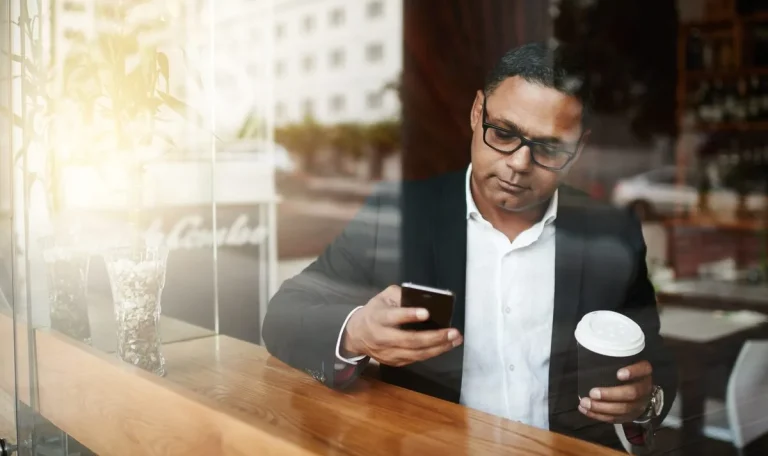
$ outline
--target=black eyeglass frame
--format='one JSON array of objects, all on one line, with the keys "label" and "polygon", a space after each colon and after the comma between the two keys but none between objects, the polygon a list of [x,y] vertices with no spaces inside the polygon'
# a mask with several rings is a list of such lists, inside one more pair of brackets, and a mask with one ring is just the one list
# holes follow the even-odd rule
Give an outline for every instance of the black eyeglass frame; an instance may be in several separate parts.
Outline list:
[{"label": "black eyeglass frame", "polygon": [[[532,145],[536,145],[548,147],[552,145],[529,139],[517,133],[500,127],[487,122],[487,115],[486,102],[487,98],[484,98],[483,103],[482,121],[483,133],[483,140],[486,145],[496,151],[507,155],[511,155],[523,147],[528,146],[529,155],[533,163],[543,168],[553,171],[559,171],[565,168],[575,157],[581,145],[584,135],[581,135],[577,143],[574,152],[562,151],[568,155],[568,159],[561,167],[554,167],[542,164],[537,161],[533,153]],[[497,148],[488,143],[486,136],[489,128],[502,132],[520,140],[520,144],[511,151],[503,150]]]}]

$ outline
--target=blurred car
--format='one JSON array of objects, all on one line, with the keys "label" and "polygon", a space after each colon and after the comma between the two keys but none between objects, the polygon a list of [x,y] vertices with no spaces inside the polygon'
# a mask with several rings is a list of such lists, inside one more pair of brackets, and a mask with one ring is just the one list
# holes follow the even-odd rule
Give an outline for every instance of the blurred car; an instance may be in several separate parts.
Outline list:
[{"label": "blurred car", "polygon": [[[697,174],[693,172],[686,174],[683,182],[678,183],[677,170],[675,166],[665,166],[621,180],[616,185],[613,192],[612,199],[614,205],[632,210],[642,220],[646,220],[673,215],[679,210],[683,213],[695,212],[698,203]],[[716,214],[734,214],[738,207],[739,197],[737,192],[731,188],[715,184],[709,194],[709,208]],[[753,190],[747,197],[746,205],[748,210],[756,211],[766,206],[766,198],[764,190],[765,182],[762,186],[757,184],[753,185]]]}]

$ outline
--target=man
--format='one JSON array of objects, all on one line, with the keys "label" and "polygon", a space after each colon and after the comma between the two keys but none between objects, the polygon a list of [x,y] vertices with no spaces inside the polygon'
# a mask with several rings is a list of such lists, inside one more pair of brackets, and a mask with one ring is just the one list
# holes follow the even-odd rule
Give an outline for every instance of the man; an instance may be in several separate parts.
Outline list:
[{"label": "man", "polygon": [[[653,289],[647,276],[644,242],[639,223],[624,212],[602,205],[560,183],[588,141],[585,80],[567,50],[532,43],[508,52],[490,73],[484,90],[477,93],[469,116],[472,130],[471,164],[468,170],[422,181],[404,182],[400,188],[383,187],[370,198],[359,215],[313,264],[296,277],[286,282],[271,302],[264,324],[264,339],[270,352],[285,362],[306,371],[332,388],[343,388],[355,380],[369,358],[378,360],[383,381],[508,418],[621,449],[620,438],[641,446],[648,444],[649,431],[666,416],[676,391],[676,369],[663,349]],[[617,371],[622,387],[597,388],[579,402],[576,390],[577,357],[574,330],[581,316],[596,309],[622,312],[640,324],[646,336],[645,360]],[[456,297],[451,329],[406,331],[400,325],[427,320],[426,309],[401,308],[399,283],[406,282],[452,290]]]}]

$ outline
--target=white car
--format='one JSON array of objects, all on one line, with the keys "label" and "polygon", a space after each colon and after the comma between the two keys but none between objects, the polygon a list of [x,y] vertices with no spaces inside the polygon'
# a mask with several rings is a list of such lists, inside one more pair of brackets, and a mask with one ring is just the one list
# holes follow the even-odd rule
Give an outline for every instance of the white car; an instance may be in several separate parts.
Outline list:
[{"label": "white car", "polygon": [[[677,169],[673,166],[665,166],[626,179],[620,180],[615,187],[612,196],[613,204],[619,207],[623,207],[633,210],[641,220],[673,215],[679,210],[683,213],[688,213],[697,211],[698,199],[697,176],[692,172],[687,175],[684,182],[678,184]],[[736,190],[716,185],[709,193],[709,207],[713,213],[724,215],[734,215],[737,208],[739,199]],[[756,211],[767,206],[765,192],[756,191],[748,195],[746,203],[749,210]]]}]

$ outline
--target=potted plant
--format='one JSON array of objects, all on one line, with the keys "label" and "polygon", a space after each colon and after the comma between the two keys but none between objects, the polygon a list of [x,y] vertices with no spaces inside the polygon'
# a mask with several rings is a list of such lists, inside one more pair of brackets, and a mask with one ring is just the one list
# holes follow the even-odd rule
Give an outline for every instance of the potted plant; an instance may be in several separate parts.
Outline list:
[{"label": "potted plant", "polygon": [[63,85],[62,109],[68,109],[70,122],[64,126],[76,130],[88,141],[79,143],[83,149],[77,151],[87,164],[108,164],[114,168],[127,172],[126,204],[129,215],[130,236],[103,252],[112,290],[117,328],[118,356],[125,361],[162,376],[164,370],[159,323],[162,290],[165,282],[167,248],[140,235],[145,164],[175,146],[171,138],[158,127],[158,122],[165,111],[174,112],[186,118],[192,113],[183,102],[171,95],[169,58],[161,49],[157,39],[169,25],[161,18],[149,20],[143,18],[133,24],[130,19],[144,2],[102,2],[98,9],[104,17],[113,20],[100,25],[94,38],[84,43],[67,56],[63,63]]}]

